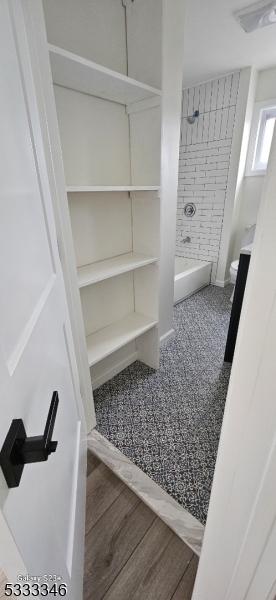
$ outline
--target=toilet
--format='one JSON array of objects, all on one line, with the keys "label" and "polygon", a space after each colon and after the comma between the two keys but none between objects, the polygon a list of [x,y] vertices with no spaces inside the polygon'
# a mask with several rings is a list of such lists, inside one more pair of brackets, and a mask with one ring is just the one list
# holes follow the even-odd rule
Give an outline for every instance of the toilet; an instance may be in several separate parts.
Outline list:
[{"label": "toilet", "polygon": [[232,262],[230,268],[230,282],[233,284],[237,283],[236,282],[238,268],[239,264],[239,260],[236,260]]},{"label": "toilet", "polygon": [[[248,245],[252,243],[254,239],[256,225],[255,224],[246,228],[242,237],[241,244],[241,248]],[[230,270],[230,279],[231,283],[235,285],[236,282],[239,263],[239,260],[235,260],[231,263]],[[231,297],[231,302],[233,298],[233,297],[234,291]]]}]

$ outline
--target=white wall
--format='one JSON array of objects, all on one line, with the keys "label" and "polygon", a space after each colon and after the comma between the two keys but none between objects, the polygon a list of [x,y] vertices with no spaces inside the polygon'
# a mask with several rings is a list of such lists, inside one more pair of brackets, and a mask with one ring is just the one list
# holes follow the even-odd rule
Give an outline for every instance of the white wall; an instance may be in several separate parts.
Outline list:
[{"label": "white wall", "polygon": [[130,181],[129,133],[129,123],[124,105],[100,99],[93,96],[55,85],[54,88],[62,147],[65,175],[67,185],[128,185]]},{"label": "white wall", "polygon": [[164,336],[170,333],[173,327],[174,264],[175,252],[176,220],[178,173],[178,163],[180,128],[182,75],[183,71],[183,47],[185,3],[183,0],[163,0],[163,38],[162,53],[163,57],[162,74],[162,121],[161,144],[161,237],[160,260],[160,335]]},{"label": "white wall", "polygon": [[276,98],[276,65],[275,67],[261,71],[259,71],[258,78],[256,93],[256,102],[259,102]]},{"label": "white wall", "polygon": [[216,282],[219,285],[225,285],[229,280],[229,273],[232,257],[235,238],[234,233],[237,221],[237,216],[240,208],[242,183],[245,171],[246,159],[253,109],[256,87],[256,71],[250,67],[241,70],[240,82],[235,124],[233,138],[231,158],[229,168],[228,188],[226,198],[221,240]]},{"label": "white wall", "polygon": [[128,58],[128,75],[133,78],[158,88],[161,88],[162,78],[161,68],[162,60],[162,37],[161,33],[162,23],[162,0],[141,0],[134,2],[131,0],[124,0],[127,11],[127,36]]},{"label": "white wall", "polygon": [[160,105],[146,110],[129,114],[130,135],[131,175],[131,179],[132,185],[160,185],[160,176],[161,120],[161,116]]},{"label": "white wall", "polygon": [[[264,176],[244,176],[242,183],[240,207],[235,228],[235,242],[231,260],[238,258],[242,240],[242,238],[245,228],[252,224],[256,223],[260,204],[264,180]],[[261,71],[258,73],[255,102],[261,102],[276,98],[276,67]]]},{"label": "white wall", "polygon": [[[240,77],[240,73],[236,72],[221,78],[184,90],[183,96],[179,166],[176,255],[213,262],[212,280],[215,281],[224,213],[224,209],[227,190],[229,169]],[[196,212],[192,218],[185,216],[184,211],[185,204],[191,202],[195,204]],[[192,124],[187,123],[187,115],[191,115],[195,110],[199,110],[199,118]],[[185,236],[191,237],[191,242],[183,243]]]},{"label": "white wall", "polygon": [[100,64],[123,73],[127,71],[125,22],[125,10],[120,0],[43,0],[48,41],[53,44],[92,60]]}]

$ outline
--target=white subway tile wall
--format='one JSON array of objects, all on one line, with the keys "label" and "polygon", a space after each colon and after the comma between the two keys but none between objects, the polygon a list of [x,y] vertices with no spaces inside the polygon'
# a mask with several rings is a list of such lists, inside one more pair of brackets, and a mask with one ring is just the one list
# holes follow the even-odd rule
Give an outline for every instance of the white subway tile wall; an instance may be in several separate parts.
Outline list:
[{"label": "white subway tile wall", "polygon": [[[215,280],[220,243],[228,178],[233,133],[240,76],[239,71],[229,75],[183,91],[179,169],[176,244],[176,255],[213,262],[212,280]],[[192,217],[186,217],[184,213],[184,205],[190,202],[196,205],[196,214]],[[199,109],[199,116],[192,125],[187,122],[187,116],[192,114]],[[188,235],[192,241],[182,243]]]}]

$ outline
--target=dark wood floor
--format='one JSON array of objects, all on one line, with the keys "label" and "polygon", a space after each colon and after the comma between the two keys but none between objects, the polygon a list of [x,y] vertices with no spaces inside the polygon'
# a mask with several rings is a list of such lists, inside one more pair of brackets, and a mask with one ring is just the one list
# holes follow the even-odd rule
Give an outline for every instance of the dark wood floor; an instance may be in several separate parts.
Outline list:
[{"label": "dark wood floor", "polygon": [[191,599],[198,562],[196,555],[120,480],[102,463],[89,452],[88,457],[86,532],[84,595],[85,600],[175,600],[187,600]]}]

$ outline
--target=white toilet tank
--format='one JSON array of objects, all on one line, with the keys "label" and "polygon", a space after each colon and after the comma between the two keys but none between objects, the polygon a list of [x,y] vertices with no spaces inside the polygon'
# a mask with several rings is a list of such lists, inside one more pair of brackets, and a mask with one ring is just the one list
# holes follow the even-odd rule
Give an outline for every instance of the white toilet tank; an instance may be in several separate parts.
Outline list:
[{"label": "white toilet tank", "polygon": [[[255,232],[256,225],[254,224],[245,228],[244,233],[241,240],[241,248],[242,248],[252,243],[253,243]],[[239,262],[239,258],[238,260],[234,260],[231,264],[230,269],[230,279],[231,283],[235,285],[237,276]],[[233,293],[230,300],[233,301],[233,297],[234,291]]]},{"label": "white toilet tank", "polygon": [[245,228],[244,233],[242,237],[241,244],[241,248],[250,244],[253,242],[255,233],[256,225],[256,224],[252,225],[251,225]]}]

